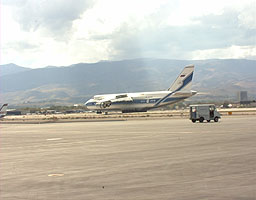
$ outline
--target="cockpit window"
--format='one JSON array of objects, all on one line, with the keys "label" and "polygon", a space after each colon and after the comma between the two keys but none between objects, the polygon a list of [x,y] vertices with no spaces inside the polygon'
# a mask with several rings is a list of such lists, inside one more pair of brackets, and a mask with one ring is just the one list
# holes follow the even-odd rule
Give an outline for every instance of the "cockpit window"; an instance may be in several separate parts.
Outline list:
[{"label": "cockpit window", "polygon": [[94,96],[94,100],[102,100],[104,98],[101,96]]}]

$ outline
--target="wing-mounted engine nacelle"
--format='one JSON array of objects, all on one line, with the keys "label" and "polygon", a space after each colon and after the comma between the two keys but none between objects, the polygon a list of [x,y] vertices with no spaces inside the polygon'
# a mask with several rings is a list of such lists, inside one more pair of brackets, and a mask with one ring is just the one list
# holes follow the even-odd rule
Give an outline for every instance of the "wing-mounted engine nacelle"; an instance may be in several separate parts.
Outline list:
[{"label": "wing-mounted engine nacelle", "polygon": [[111,106],[111,101],[108,101],[104,102],[96,103],[96,107],[103,109],[107,108]]}]

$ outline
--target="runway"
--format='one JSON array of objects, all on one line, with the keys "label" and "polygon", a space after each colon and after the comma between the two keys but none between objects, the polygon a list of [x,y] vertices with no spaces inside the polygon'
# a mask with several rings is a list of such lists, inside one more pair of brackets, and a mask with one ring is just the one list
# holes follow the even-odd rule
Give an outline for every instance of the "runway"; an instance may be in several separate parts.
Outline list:
[{"label": "runway", "polygon": [[23,199],[34,200],[67,199],[82,200],[86,199],[93,200],[105,199],[109,200],[118,199],[127,200],[131,199],[142,200],[165,200],[169,199],[182,200],[195,200],[204,199],[211,200],[226,199],[249,200],[256,199],[256,116],[233,116],[224,118],[218,123],[193,123],[187,119],[151,119],[118,121],[62,123],[28,124],[0,124],[0,199],[7,200]]}]

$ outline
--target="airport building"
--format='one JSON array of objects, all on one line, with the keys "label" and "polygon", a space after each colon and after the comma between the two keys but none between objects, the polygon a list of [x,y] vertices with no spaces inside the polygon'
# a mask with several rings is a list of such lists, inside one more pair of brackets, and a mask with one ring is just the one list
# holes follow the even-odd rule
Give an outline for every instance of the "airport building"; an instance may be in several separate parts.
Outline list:
[{"label": "airport building", "polygon": [[252,100],[248,98],[248,92],[246,91],[239,91],[238,94],[238,100],[240,105],[249,105],[253,107],[254,107],[256,102],[254,101],[256,100]]},{"label": "airport building", "polygon": [[248,95],[247,91],[239,91],[238,96],[239,103],[240,102],[244,102],[248,101]]},{"label": "airport building", "polygon": [[241,106],[242,103],[243,105],[245,104],[249,104],[252,102],[248,100],[248,92],[246,91],[239,91],[238,94],[238,100]]}]

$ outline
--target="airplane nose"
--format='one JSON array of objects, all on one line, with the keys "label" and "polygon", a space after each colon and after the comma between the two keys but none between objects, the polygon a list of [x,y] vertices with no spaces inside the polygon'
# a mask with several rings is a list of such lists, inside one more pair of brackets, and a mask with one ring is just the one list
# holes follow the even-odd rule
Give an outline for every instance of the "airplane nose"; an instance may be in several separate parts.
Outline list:
[{"label": "airplane nose", "polygon": [[88,101],[83,104],[87,107],[88,107],[88,103],[90,103]]},{"label": "airplane nose", "polygon": [[87,101],[84,105],[89,109],[89,107],[93,106],[94,104],[94,103],[91,99]]}]

